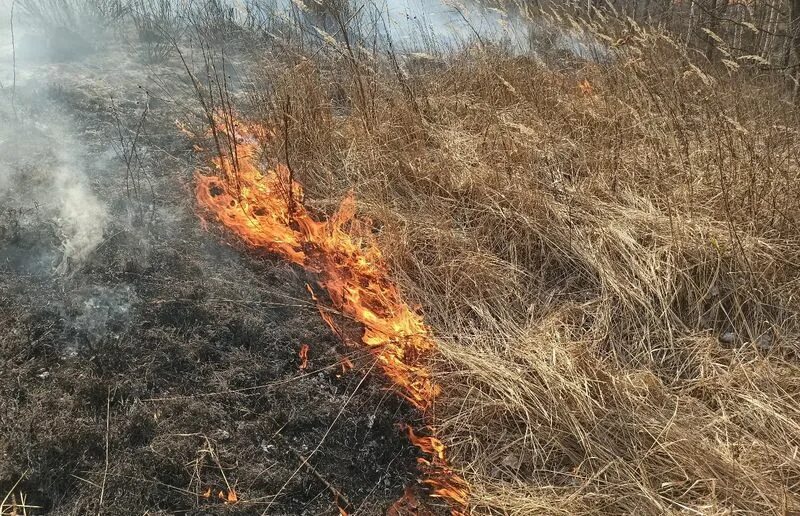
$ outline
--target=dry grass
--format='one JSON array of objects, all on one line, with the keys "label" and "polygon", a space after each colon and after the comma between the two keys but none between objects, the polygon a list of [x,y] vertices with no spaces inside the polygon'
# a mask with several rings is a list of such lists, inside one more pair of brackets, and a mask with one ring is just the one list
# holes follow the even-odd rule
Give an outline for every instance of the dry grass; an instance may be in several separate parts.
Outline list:
[{"label": "dry grass", "polygon": [[[270,157],[287,157],[317,208],[330,213],[349,190],[356,193],[360,214],[372,220],[395,276],[409,297],[419,303],[441,346],[434,366],[444,390],[434,414],[453,463],[472,485],[472,508],[479,514],[777,514],[800,511],[800,372],[798,368],[800,217],[800,121],[782,82],[740,66],[714,67],[664,33],[596,15],[591,25],[556,12],[543,27],[572,27],[610,45],[610,60],[594,64],[557,53],[523,57],[482,42],[442,56],[413,61],[378,48],[374,34],[343,31],[359,13],[321,4],[314,7],[328,13],[334,33],[311,33],[295,19],[246,19],[243,27],[266,32],[259,38],[237,28],[235,43],[225,30],[200,29],[232,47],[244,42],[262,56],[264,46],[272,50],[248,80],[250,115],[283,130],[267,146]],[[295,2],[291,16],[299,17],[302,3]]]},{"label": "dry grass", "polygon": [[419,302],[442,347],[436,370],[445,390],[435,414],[455,464],[471,483],[474,511],[495,514],[767,514],[800,510],[800,371],[797,366],[800,235],[798,231],[798,119],[784,99],[784,85],[745,71],[703,69],[688,50],[657,31],[601,20],[587,31],[606,31],[616,59],[606,64],[535,60],[488,47],[470,47],[412,72],[403,72],[381,58],[361,57],[357,65],[343,48],[311,55],[288,54],[278,66],[271,60],[263,65],[270,86],[252,99],[279,128],[287,96],[292,102],[287,137],[280,133],[269,152],[282,157],[286,142],[299,176],[319,209],[330,211],[348,190],[355,191],[361,214],[373,220],[395,274],[409,296]]}]

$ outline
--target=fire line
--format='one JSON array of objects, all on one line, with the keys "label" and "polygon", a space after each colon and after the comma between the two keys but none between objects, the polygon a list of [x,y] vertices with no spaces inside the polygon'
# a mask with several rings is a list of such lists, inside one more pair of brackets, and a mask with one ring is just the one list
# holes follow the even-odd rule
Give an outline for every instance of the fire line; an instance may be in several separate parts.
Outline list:
[{"label": "fire line", "polygon": [[[422,361],[435,347],[435,343],[421,316],[404,301],[398,288],[390,279],[384,260],[366,225],[355,217],[355,203],[352,195],[345,198],[336,213],[326,220],[316,220],[303,204],[303,188],[293,178],[289,169],[281,164],[265,171],[258,159],[259,140],[273,138],[273,132],[257,124],[248,125],[221,115],[215,119],[217,137],[224,136],[228,144],[227,149],[219,149],[212,162],[217,175],[196,174],[196,197],[200,206],[215,217],[250,247],[274,253],[315,274],[319,285],[326,291],[334,308],[364,326],[361,340],[401,396],[425,414],[441,391]],[[429,490],[430,496],[441,498],[449,504],[453,515],[466,514],[469,491],[467,483],[449,468],[443,443],[434,436],[418,436],[412,428],[405,426],[410,440],[424,454],[417,460],[423,475],[421,482]],[[336,330],[331,320],[309,288],[324,320]],[[396,503],[389,513],[398,509]]]}]

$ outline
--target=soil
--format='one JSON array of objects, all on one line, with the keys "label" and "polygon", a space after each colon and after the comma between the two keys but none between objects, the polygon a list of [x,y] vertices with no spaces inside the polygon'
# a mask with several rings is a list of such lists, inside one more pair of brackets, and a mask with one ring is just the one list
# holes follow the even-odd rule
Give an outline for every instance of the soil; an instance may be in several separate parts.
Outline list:
[{"label": "soil", "polygon": [[[416,453],[398,423],[415,421],[419,416],[395,395],[361,349],[346,349],[322,321],[304,286],[314,278],[274,257],[254,255],[212,224],[205,226],[195,210],[191,177],[198,164],[191,142],[173,123],[190,101],[173,93],[190,90],[175,63],[143,65],[140,58],[120,47],[67,62],[42,61],[21,72],[16,102],[20,122],[0,137],[0,166],[11,170],[11,194],[0,199],[0,396],[0,493],[32,507],[26,514],[339,514],[339,505],[352,514],[381,514],[417,480]],[[59,264],[64,244],[54,199],[36,193],[65,159],[83,170],[90,190],[109,210],[101,242],[84,260]],[[142,167],[126,168],[119,130],[128,146],[135,139]],[[309,346],[307,369],[302,369],[298,353],[304,343]],[[130,192],[137,173],[143,180],[139,196]],[[340,362],[345,353],[355,366],[343,373]],[[135,138],[145,105],[148,114]]]}]

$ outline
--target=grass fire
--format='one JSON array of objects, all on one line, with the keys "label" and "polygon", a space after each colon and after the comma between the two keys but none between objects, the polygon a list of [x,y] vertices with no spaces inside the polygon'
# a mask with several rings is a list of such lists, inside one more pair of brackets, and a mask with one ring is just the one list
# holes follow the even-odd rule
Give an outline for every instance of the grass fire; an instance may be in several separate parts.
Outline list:
[{"label": "grass fire", "polygon": [[797,2],[647,1],[400,0],[360,2],[352,0],[0,0],[0,441],[0,516],[171,514],[458,516],[475,515],[800,514],[800,319],[798,200],[800,196],[800,13]]},{"label": "grass fire", "polygon": [[[270,132],[262,128],[249,128],[238,119],[219,121],[225,114],[215,116],[215,141],[224,138],[229,154],[220,153],[212,159],[218,175],[197,175],[197,202],[252,247],[275,253],[317,275],[317,281],[327,294],[335,310],[363,326],[362,342],[373,355],[379,368],[409,403],[423,411],[430,409],[440,391],[421,359],[436,347],[420,317],[402,299],[396,285],[390,280],[379,249],[354,217],[354,199],[348,196],[334,215],[327,221],[317,222],[304,207],[302,187],[293,179],[291,170],[281,164],[273,170],[262,171],[257,164],[258,135],[269,138]],[[448,467],[443,443],[435,437],[416,437],[409,427],[409,440],[427,456],[418,460],[425,473],[424,484],[430,487],[433,495],[447,500],[453,508],[453,513],[462,514],[466,508],[468,494],[465,482]],[[331,316],[323,318],[335,333],[343,334]],[[301,349],[302,370],[307,363],[308,345]],[[361,239],[345,231],[346,226]],[[310,291],[315,303],[320,300]]]}]

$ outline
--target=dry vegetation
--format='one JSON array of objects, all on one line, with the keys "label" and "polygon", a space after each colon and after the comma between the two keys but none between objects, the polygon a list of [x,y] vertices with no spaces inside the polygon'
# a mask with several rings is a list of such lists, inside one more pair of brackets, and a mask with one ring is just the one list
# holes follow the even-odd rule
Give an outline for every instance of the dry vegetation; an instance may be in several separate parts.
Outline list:
[{"label": "dry vegetation", "polygon": [[472,485],[472,509],[478,514],[759,514],[800,512],[800,370],[798,366],[800,231],[798,227],[800,124],[783,80],[752,68],[708,64],[703,52],[689,50],[669,33],[596,14],[590,23],[560,12],[548,14],[552,27],[571,27],[609,45],[608,59],[592,62],[545,53],[536,59],[479,41],[417,62],[369,46],[369,37],[329,35],[320,48],[292,41],[237,35],[249,43],[267,41],[263,60],[238,103],[241,113],[276,128],[277,138],[264,143],[267,156],[290,161],[314,208],[330,213],[349,190],[355,193],[360,214],[372,221],[395,276],[409,297],[420,305],[441,346],[433,364],[444,390],[434,414],[454,465]]},{"label": "dry vegetation", "polygon": [[[717,69],[665,33],[596,17],[591,27],[561,14],[561,23],[574,23],[612,43],[612,59],[604,64],[537,60],[476,44],[415,70],[401,72],[381,60],[357,59],[341,44],[331,59],[299,55],[277,66],[265,64],[273,91],[254,104],[273,107],[270,123],[279,127],[289,98],[291,123],[268,151],[280,157],[287,141],[293,165],[320,209],[329,210],[349,189],[355,191],[360,212],[373,220],[399,282],[422,307],[442,346],[436,367],[445,390],[435,413],[456,465],[473,486],[473,508],[477,513],[545,514],[783,513],[800,510],[800,405],[797,361],[798,173],[798,122],[781,82],[748,70]],[[352,100],[349,112],[337,111],[336,94]]]}]

